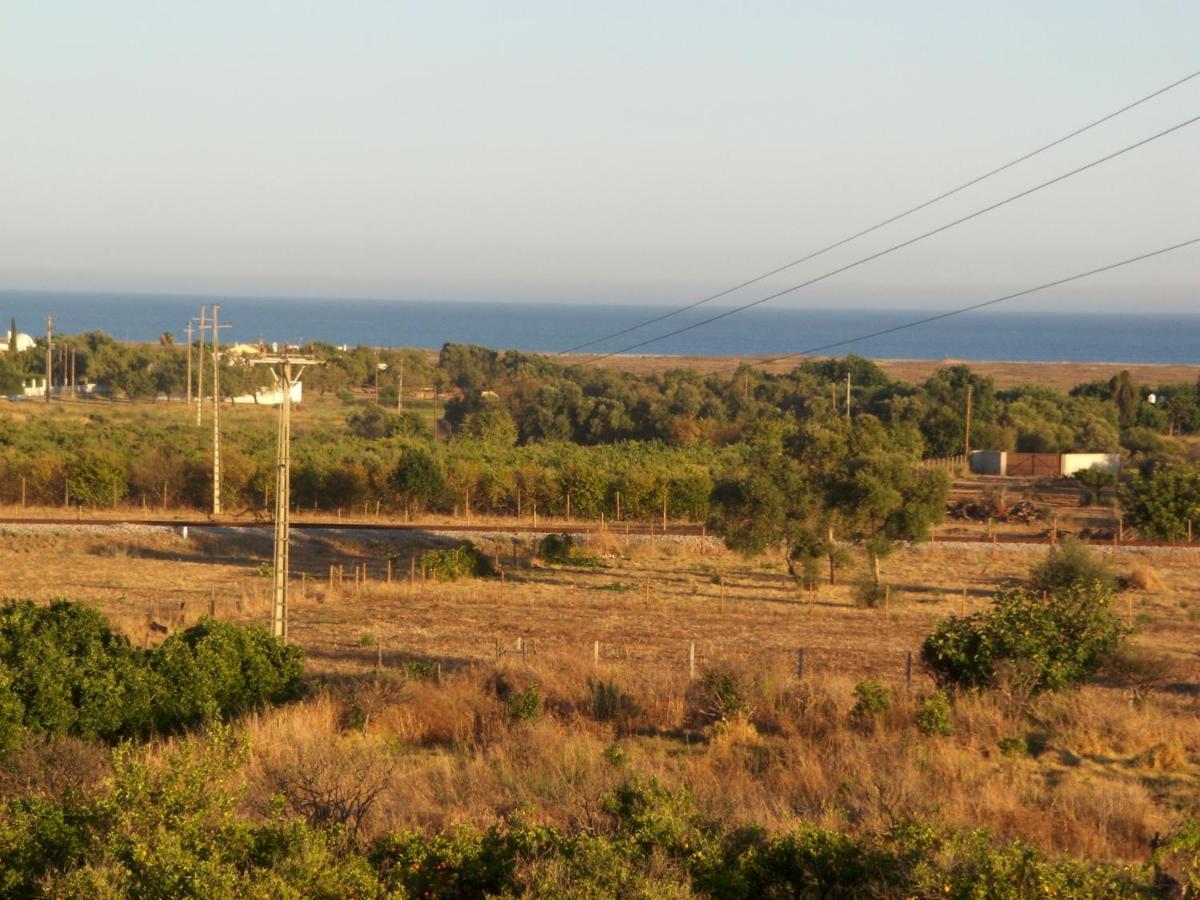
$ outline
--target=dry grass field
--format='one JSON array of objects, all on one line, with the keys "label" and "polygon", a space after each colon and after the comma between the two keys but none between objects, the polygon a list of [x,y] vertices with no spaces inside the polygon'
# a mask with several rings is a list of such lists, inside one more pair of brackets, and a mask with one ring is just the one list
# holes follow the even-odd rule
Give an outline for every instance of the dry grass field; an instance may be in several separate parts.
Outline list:
[{"label": "dry grass field", "polygon": [[[912,382],[920,382],[930,377],[937,368],[963,363],[980,374],[993,376],[997,388],[1004,389],[1023,384],[1034,384],[1066,391],[1079,384],[1101,379],[1108,379],[1126,369],[1137,381],[1152,384],[1176,382],[1194,383],[1200,374],[1200,366],[1121,363],[1117,362],[1079,362],[1057,361],[1038,362],[943,359],[932,360],[873,359],[892,378]],[[727,373],[739,365],[747,364],[773,374],[788,372],[806,358],[794,356],[774,363],[770,357],[739,356],[646,356],[615,356],[596,361],[596,365],[642,374],[678,369],[694,369],[701,372],[721,371]],[[592,358],[581,356],[581,362]]]},{"label": "dry grass field", "polygon": [[[523,808],[561,824],[587,827],[603,794],[632,771],[688,788],[705,815],[784,828],[802,818],[853,831],[877,829],[914,816],[1021,837],[1045,849],[1116,861],[1145,860],[1153,838],[1200,808],[1200,651],[1200,550],[1120,551],[1113,562],[1119,574],[1139,573],[1154,589],[1122,592],[1119,608],[1138,628],[1136,643],[1170,658],[1170,676],[1141,704],[1132,703],[1126,684],[1104,681],[1018,707],[996,693],[956,701],[950,737],[927,737],[913,727],[913,711],[933,687],[916,663],[910,692],[905,680],[905,660],[940,618],[982,608],[1000,580],[1025,575],[1045,550],[925,545],[900,552],[884,563],[884,579],[894,586],[887,608],[856,607],[851,582],[865,571],[861,560],[840,585],[801,592],[773,559],[745,560],[701,539],[596,537],[588,548],[598,565],[548,566],[534,560],[528,540],[480,537],[477,544],[502,562],[504,578],[443,583],[408,579],[415,553],[456,541],[430,532],[391,538],[381,533],[327,532],[294,538],[291,640],[304,647],[314,692],[298,704],[257,714],[244,723],[253,750],[241,773],[249,812],[267,814],[273,794],[289,795],[297,771],[330,792],[380,788],[362,821],[364,834],[408,826],[487,825]],[[138,644],[160,639],[155,626],[180,627],[213,610],[220,619],[266,622],[269,598],[267,531],[193,530],[190,538],[138,529],[101,534],[64,529],[0,535],[0,561],[9,597],[66,596],[96,604]],[[697,673],[725,664],[744,678],[752,708],[734,723],[711,723],[689,672],[689,649],[694,643]],[[850,718],[855,683],[876,675],[892,688],[892,710],[873,724]],[[513,720],[513,694],[536,683],[544,713],[534,721]],[[595,685],[613,685],[625,703],[616,715],[601,715]],[[1016,738],[1027,753],[1001,753],[1001,740]],[[799,649],[805,650],[804,678],[795,672]],[[330,584],[331,565],[345,573]]]}]

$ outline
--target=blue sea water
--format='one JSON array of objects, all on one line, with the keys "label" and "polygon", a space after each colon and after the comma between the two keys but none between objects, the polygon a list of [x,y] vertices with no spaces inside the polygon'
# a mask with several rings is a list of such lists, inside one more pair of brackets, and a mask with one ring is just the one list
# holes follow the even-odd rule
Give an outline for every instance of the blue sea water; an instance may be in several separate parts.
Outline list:
[{"label": "blue sea water", "polygon": [[[0,324],[15,316],[20,330],[37,336],[44,333],[45,315],[54,314],[56,331],[68,333],[99,329],[126,340],[155,340],[166,330],[183,339],[183,327],[203,303],[221,302],[221,318],[234,327],[222,332],[222,342],[263,340],[294,343],[315,340],[341,345],[437,347],[449,341],[554,353],[630,326],[668,308],[520,303],[437,302],[266,297],[217,297],[0,291]],[[873,358],[1059,361],[1097,361],[1192,364],[1200,362],[1200,315],[1002,311],[977,311],[832,349],[829,354],[855,353]],[[929,314],[922,310],[810,309],[761,307],[636,350],[640,353],[678,355],[744,355],[798,352],[910,322]],[[713,313],[707,307],[590,348],[587,352],[616,351]]]}]

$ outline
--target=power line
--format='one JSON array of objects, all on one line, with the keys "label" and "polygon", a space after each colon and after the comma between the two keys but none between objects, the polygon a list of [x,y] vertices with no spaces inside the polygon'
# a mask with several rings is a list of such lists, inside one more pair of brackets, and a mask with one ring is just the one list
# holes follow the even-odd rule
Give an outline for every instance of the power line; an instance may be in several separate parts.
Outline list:
[{"label": "power line", "polygon": [[582,364],[590,364],[640,348],[726,318],[822,281],[899,250],[983,215],[1137,149],[1200,120],[1198,115],[1074,169],[933,229],[805,281],[683,327],[644,340],[618,350],[599,355]]},{"label": "power line", "polygon": [[919,204],[792,261],[714,294],[666,313],[645,320],[623,329],[561,351],[559,355],[574,353],[668,319],[746,288],[844,245],[935,204],[1109,121],[1199,76],[1200,69],[1052,141]]},{"label": "power line", "polygon": [[[753,366],[761,366],[800,356],[806,356],[916,327],[990,306],[1090,277],[1178,250],[1199,243],[1200,236],[1185,241],[1092,269],[989,300],[959,308],[865,334],[778,356],[755,360]],[[735,370],[745,364],[710,370],[709,375]]]}]

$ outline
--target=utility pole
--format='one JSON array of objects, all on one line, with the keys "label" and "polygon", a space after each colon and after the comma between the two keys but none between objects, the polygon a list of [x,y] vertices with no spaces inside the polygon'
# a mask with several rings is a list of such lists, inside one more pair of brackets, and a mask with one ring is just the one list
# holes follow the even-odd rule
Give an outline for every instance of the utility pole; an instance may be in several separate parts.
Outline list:
[{"label": "utility pole", "polygon": [[[252,360],[250,364],[278,366],[277,381],[282,391],[277,436],[274,554],[273,563],[273,600],[271,634],[286,643],[288,628],[290,512],[290,411],[292,386],[300,381],[304,366],[324,364],[314,357],[285,356],[262,356]],[[297,370],[293,379],[293,367]]]},{"label": "utility pole", "polygon": [[199,322],[199,343],[197,364],[198,368],[198,375],[196,399],[197,403],[196,416],[196,426],[202,425],[203,389],[205,327],[205,308],[202,304],[200,309]]},{"label": "utility pole", "polygon": [[212,333],[213,373],[212,377],[213,391],[213,432],[212,511],[214,516],[221,514],[221,451],[220,438],[219,347],[218,304],[212,304],[212,314],[211,323]]},{"label": "utility pole", "polygon": [[46,365],[45,388],[45,400],[48,404],[51,399],[52,363],[53,331],[53,325],[54,317],[48,314],[46,321]]},{"label": "utility pole", "polygon": [[190,411],[192,400],[192,341],[193,325],[190,319],[186,326],[185,330],[187,342],[186,389],[186,405],[185,409]]},{"label": "utility pole", "polygon": [[968,460],[970,453],[970,437],[972,413],[973,385],[969,382],[966,387],[966,401],[965,418],[964,441],[964,461]]},{"label": "utility pole", "polygon": [[397,411],[402,413],[403,409],[404,374],[404,357],[402,352],[399,361],[398,388],[398,400]]},{"label": "utility pole", "polygon": [[846,380],[846,415],[848,423],[851,419],[851,375],[849,371],[847,371]]}]

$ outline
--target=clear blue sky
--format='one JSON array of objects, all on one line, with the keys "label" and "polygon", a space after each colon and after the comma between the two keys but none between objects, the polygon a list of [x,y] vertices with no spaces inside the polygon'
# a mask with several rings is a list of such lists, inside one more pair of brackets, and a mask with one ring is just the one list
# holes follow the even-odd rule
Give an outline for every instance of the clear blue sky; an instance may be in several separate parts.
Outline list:
[{"label": "clear blue sky", "polygon": [[[160,2],[39,2],[7,3],[0,27],[0,287],[462,299],[683,303],[817,247],[1061,134],[1200,66],[1200,2],[1152,2],[545,2]],[[812,305],[931,306],[978,299],[1200,234],[1200,124],[1127,157],[788,301]],[[929,227],[1200,112],[1200,78],[1119,120],[886,232],[770,283],[777,287]],[[1190,250],[1064,293],[1058,301],[1167,310],[1196,307],[1200,251]]]}]

